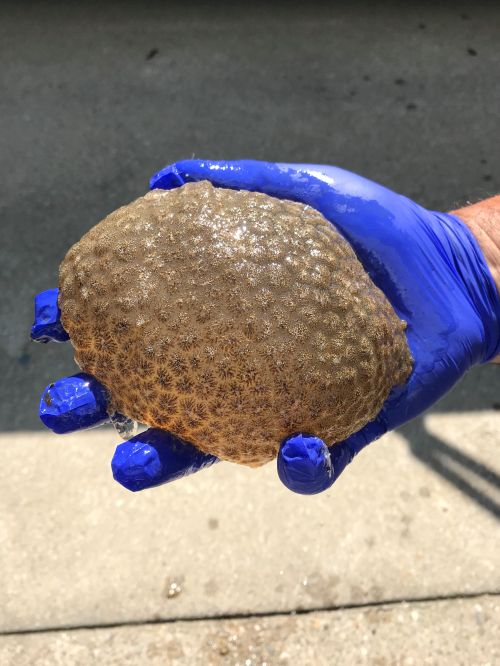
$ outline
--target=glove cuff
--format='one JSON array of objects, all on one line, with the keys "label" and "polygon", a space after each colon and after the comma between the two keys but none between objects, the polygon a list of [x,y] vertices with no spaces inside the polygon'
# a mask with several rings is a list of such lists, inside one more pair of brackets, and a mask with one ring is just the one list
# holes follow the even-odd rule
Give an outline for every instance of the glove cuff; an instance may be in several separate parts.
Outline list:
[{"label": "glove cuff", "polygon": [[453,267],[460,277],[465,290],[483,325],[484,333],[484,350],[483,357],[480,362],[487,363],[500,353],[500,295],[484,255],[478,242],[469,228],[462,220],[454,215],[446,213],[435,213],[447,232],[448,242],[446,249],[448,257],[453,263]]}]

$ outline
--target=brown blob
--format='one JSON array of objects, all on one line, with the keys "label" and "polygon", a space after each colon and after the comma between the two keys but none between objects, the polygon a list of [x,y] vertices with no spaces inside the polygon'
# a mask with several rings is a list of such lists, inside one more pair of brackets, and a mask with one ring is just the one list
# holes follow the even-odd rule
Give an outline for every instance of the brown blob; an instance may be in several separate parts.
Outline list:
[{"label": "brown blob", "polygon": [[413,365],[404,332],[406,326],[365,272],[348,243],[320,213],[302,204],[276,199],[263,194],[215,188],[205,181],[169,191],[155,190],[112,213],[71,248],[60,267],[60,303],[63,325],[70,335],[79,365],[106,385],[115,409],[145,424],[168,430],[220,458],[257,467],[275,457],[282,439],[296,431],[314,433],[331,444],[343,440],[375,417],[392,388],[407,379]]}]

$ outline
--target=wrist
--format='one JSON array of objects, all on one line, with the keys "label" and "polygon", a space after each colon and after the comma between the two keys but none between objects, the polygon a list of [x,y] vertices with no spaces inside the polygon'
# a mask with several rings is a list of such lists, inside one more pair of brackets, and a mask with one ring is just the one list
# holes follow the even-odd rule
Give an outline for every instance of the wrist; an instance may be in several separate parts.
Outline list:
[{"label": "wrist", "polygon": [[[469,228],[477,242],[483,254],[500,298],[500,195],[451,212]],[[495,363],[500,363],[500,354],[491,360]]]}]

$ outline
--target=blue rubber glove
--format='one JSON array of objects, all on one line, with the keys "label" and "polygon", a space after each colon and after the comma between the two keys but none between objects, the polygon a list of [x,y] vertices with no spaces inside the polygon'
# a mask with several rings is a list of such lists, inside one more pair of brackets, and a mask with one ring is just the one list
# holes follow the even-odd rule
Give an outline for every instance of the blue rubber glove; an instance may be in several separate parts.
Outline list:
[{"label": "blue rubber glove", "polygon": [[305,203],[320,211],[350,243],[371,279],[385,294],[399,317],[408,323],[406,335],[414,361],[413,371],[404,387],[397,387],[391,392],[377,418],[343,442],[329,448],[318,438],[301,434],[292,436],[282,444],[277,461],[279,477],[290,489],[307,495],[329,488],[358,452],[369,443],[420,414],[442,397],[473,365],[489,361],[500,352],[500,297],[480,248],[466,225],[455,216],[427,210],[409,199],[364,178],[339,168],[320,165],[282,164],[251,161],[222,162],[186,160],[167,167],[151,178],[151,188],[170,189],[191,181],[208,180],[215,186],[262,192],[272,196]]},{"label": "blue rubber glove", "polygon": [[[370,442],[419,414],[441,397],[472,365],[488,361],[496,355],[500,347],[500,299],[482,253],[467,227],[453,215],[428,211],[408,199],[356,175],[334,167],[307,165],[288,165],[248,161],[232,162],[213,162],[189,160],[165,168],[152,178],[150,187],[168,189],[193,181],[208,179],[216,186],[259,191],[278,197],[307,203],[324,214],[349,241],[375,284],[383,290],[399,316],[408,322],[407,339],[415,362],[413,371],[406,385],[393,390],[376,419],[345,441],[329,448],[322,440],[307,433],[296,434],[283,441],[277,460],[278,474],[287,487],[304,494],[317,493],[329,487],[358,452]],[[118,446],[112,464],[114,478],[131,490],[139,490],[179,478],[217,462],[217,458],[202,453],[187,443],[159,430],[151,429]],[[93,378],[80,374],[49,385],[42,397],[40,415],[43,421],[56,432],[67,432],[96,425],[110,419],[120,424],[127,421],[120,415],[106,413],[106,392]],[[65,339],[57,303],[57,290],[51,290],[36,297],[32,338],[42,341]],[[37,304],[43,304],[49,316],[40,309]]]}]

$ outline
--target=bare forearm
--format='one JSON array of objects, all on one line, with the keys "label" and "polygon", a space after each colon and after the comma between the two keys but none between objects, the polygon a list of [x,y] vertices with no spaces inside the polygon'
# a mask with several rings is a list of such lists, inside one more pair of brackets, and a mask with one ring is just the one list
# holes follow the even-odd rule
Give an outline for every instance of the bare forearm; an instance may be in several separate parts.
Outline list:
[{"label": "bare forearm", "polygon": [[[500,195],[499,195],[451,212],[465,222],[474,235],[483,252],[496,285],[500,294]],[[500,354],[492,361],[495,363],[500,363]]]}]

